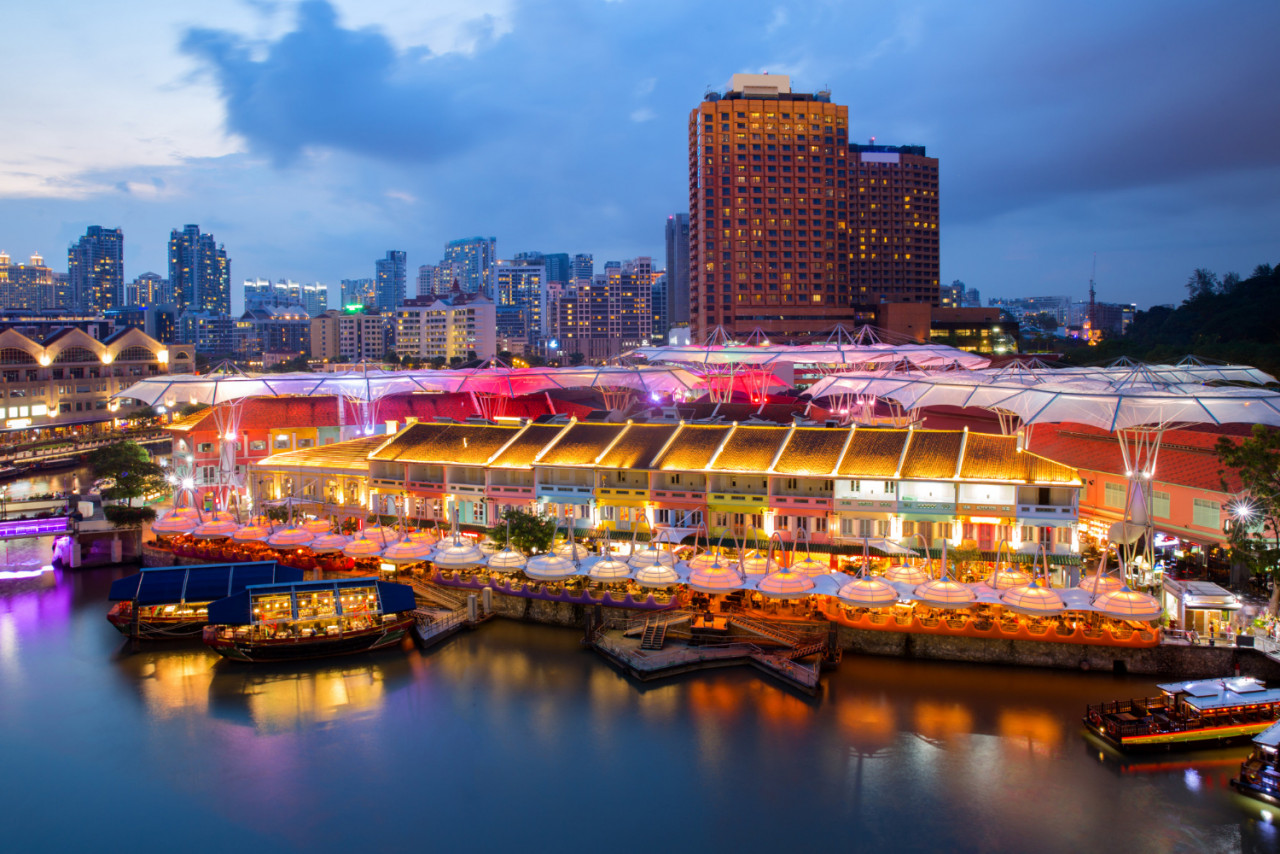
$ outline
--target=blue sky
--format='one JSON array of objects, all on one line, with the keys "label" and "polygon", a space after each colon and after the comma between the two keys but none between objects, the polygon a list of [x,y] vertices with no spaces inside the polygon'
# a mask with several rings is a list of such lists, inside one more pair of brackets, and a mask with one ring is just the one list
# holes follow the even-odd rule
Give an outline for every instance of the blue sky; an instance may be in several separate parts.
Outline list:
[{"label": "blue sky", "polygon": [[833,100],[849,105],[851,138],[926,145],[941,161],[942,280],[962,279],[988,296],[1065,293],[1083,297],[1096,251],[1100,298],[1151,303],[1178,301],[1193,267],[1248,273],[1258,262],[1280,263],[1280,4],[1269,2],[982,3],[734,2],[559,0],[349,0],[196,4],[119,0],[110,5],[50,0],[8,10],[0,76],[5,84],[8,133],[0,136],[0,248],[19,258],[36,251],[64,269],[66,246],[90,224],[121,226],[126,234],[126,276],[164,269],[168,229],[196,222],[228,246],[235,281],[256,276],[327,282],[370,275],[386,248],[406,249],[411,267],[439,260],[446,239],[495,234],[502,257],[527,249],[594,253],[598,262],[650,254],[661,260],[664,217],[687,207],[687,115],[708,87],[721,88],[735,70],[789,73],[797,90],[831,89]]}]

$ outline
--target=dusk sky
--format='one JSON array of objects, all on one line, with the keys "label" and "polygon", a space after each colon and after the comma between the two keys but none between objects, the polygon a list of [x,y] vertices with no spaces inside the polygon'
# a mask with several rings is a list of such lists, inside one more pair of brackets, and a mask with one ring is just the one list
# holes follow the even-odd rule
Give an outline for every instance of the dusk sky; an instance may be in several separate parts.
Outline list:
[{"label": "dusk sky", "polygon": [[256,276],[328,282],[373,275],[374,260],[390,248],[407,250],[410,268],[439,261],[445,240],[479,234],[496,236],[502,258],[523,250],[593,252],[597,263],[648,254],[663,263],[663,220],[688,206],[687,116],[708,88],[722,89],[734,71],[789,73],[798,92],[830,88],[833,100],[849,106],[851,140],[923,144],[940,162],[942,282],[960,279],[989,296],[1055,294],[1084,297],[1095,250],[1100,299],[1148,304],[1180,301],[1193,267],[1247,273],[1259,262],[1280,262],[1280,2],[891,3],[605,0],[355,0],[189,4],[121,0],[108,4],[49,0],[9,7],[0,65],[8,117],[0,145],[0,247],[18,260],[39,251],[55,269],[66,269],[66,247],[92,223],[125,229],[127,280],[150,269],[165,275],[168,230],[195,222],[227,246],[238,306],[241,279]]}]

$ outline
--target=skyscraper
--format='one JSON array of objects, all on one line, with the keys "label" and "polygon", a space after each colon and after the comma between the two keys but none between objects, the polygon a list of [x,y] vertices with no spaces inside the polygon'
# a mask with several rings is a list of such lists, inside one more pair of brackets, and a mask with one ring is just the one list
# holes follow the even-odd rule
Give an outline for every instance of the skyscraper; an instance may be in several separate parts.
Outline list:
[{"label": "skyscraper", "polygon": [[711,93],[689,116],[691,339],[700,343],[716,325],[743,336],[757,328],[781,338],[803,337],[854,319],[849,279],[849,232],[847,107],[831,103],[829,92],[792,93],[789,76],[734,74],[725,94]]},{"label": "skyscraper", "polygon": [[690,319],[689,214],[679,213],[668,217],[665,230],[666,246],[666,292],[664,297],[666,320],[663,331],[664,335],[667,327],[689,325]]},{"label": "skyscraper", "polygon": [[452,268],[453,275],[463,293],[483,293],[487,298],[493,299],[492,268],[496,261],[496,238],[477,236],[450,241],[445,245],[444,266]]},{"label": "skyscraper", "polygon": [[374,278],[363,278],[359,279],[340,279],[340,300],[343,307],[358,304],[372,304],[374,300],[373,294],[374,286]]},{"label": "skyscraper", "polygon": [[231,302],[230,261],[224,247],[216,244],[213,234],[202,234],[198,225],[187,225],[180,231],[172,230],[169,243],[169,280],[175,306],[178,311],[203,311],[218,315],[229,315]]},{"label": "skyscraper", "polygon": [[37,254],[32,254],[29,264],[12,263],[9,254],[0,251],[0,307],[8,310],[33,311],[60,307],[54,299],[54,275],[52,270],[44,264],[43,258]]},{"label": "skyscraper", "polygon": [[99,312],[124,306],[123,249],[123,234],[120,228],[110,229],[95,225],[88,228],[85,235],[68,249],[68,275],[77,310],[88,312]]},{"label": "skyscraper", "polygon": [[154,272],[147,272],[139,276],[132,282],[126,285],[126,304],[130,306],[149,306],[165,304],[171,301],[168,294],[169,290],[169,282]]},{"label": "skyscraper", "polygon": [[883,302],[915,302],[939,305],[938,160],[925,156],[925,146],[880,146],[873,142],[869,144],[850,144],[848,163],[851,211],[850,219],[856,240],[850,248],[850,275],[854,302],[859,308],[859,320],[870,322],[874,318],[875,306]]},{"label": "skyscraper", "polygon": [[390,311],[403,304],[406,294],[406,252],[398,250],[388,250],[385,257],[376,261],[375,283],[374,287],[375,307],[380,311]]}]

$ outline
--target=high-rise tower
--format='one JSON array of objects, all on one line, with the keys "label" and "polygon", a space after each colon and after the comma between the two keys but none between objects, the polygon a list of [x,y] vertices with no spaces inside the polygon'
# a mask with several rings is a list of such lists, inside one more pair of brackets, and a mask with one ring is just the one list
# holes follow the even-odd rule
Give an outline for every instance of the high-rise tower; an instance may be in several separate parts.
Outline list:
[{"label": "high-rise tower", "polygon": [[726,93],[711,93],[689,116],[691,340],[701,342],[717,325],[744,336],[757,327],[774,337],[799,338],[854,319],[848,256],[850,252],[847,107],[831,103],[829,93],[803,94],[792,92],[788,75],[734,74]]},{"label": "high-rise tower", "polygon": [[231,306],[230,263],[225,247],[217,245],[212,234],[200,232],[199,226],[191,224],[180,230],[172,229],[169,244],[169,281],[177,311],[202,311],[220,315],[229,315]]},{"label": "high-rise tower", "polygon": [[123,234],[120,228],[111,229],[95,225],[88,228],[85,235],[68,249],[68,274],[76,310],[87,312],[99,312],[124,306],[123,247]]},{"label": "high-rise tower", "polygon": [[385,257],[376,261],[375,283],[374,287],[375,307],[380,311],[393,310],[404,303],[406,293],[407,271],[406,267],[407,257],[405,251],[395,250],[388,250]]},{"label": "high-rise tower", "polygon": [[690,323],[690,239],[689,216],[685,212],[668,216],[665,229],[666,247],[666,275],[665,288],[666,326],[684,326]]}]

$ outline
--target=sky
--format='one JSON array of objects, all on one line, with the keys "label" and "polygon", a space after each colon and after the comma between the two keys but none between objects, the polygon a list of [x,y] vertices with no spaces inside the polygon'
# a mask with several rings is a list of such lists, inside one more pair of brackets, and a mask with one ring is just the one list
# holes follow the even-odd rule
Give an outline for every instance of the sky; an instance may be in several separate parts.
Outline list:
[{"label": "sky", "polygon": [[495,235],[501,258],[526,250],[592,252],[598,264],[647,254],[664,263],[664,219],[688,206],[687,118],[708,89],[723,90],[732,72],[790,73],[795,91],[827,90],[850,111],[850,139],[925,146],[940,162],[942,282],[960,279],[988,296],[1086,295],[1095,254],[1099,299],[1146,305],[1180,301],[1194,267],[1248,274],[1258,263],[1280,264],[1280,3],[1267,2],[886,2],[631,0],[232,0],[201,4],[114,0],[110,13],[88,0],[48,0],[8,8],[0,72],[8,118],[0,142],[0,248],[20,260],[37,251],[56,269],[65,269],[65,248],[93,224],[124,228],[126,279],[150,270],[165,275],[168,232],[189,222],[213,233],[232,258],[233,292],[245,277],[329,282],[373,276],[374,260],[390,249],[407,250],[410,269],[439,260],[447,239]]}]

